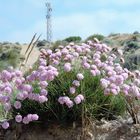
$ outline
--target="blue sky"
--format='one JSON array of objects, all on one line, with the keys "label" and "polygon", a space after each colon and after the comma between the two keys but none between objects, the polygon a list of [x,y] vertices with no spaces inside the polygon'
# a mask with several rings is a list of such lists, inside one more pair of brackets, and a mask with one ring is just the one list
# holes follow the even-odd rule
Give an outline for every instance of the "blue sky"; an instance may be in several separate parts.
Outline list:
[{"label": "blue sky", "polygon": [[[137,30],[140,31],[140,0],[49,0],[52,4],[53,10],[52,15],[53,15],[52,19],[53,31],[53,40],[63,39],[69,36],[74,36],[72,35],[80,36],[84,39],[90,35],[97,33],[101,33],[102,34],[107,35],[111,33],[131,33]],[[34,33],[42,34],[42,39],[46,38],[46,22],[45,15],[46,11],[45,6],[45,0],[0,0],[0,42],[4,41],[17,42],[17,41],[22,43],[30,41]]]}]

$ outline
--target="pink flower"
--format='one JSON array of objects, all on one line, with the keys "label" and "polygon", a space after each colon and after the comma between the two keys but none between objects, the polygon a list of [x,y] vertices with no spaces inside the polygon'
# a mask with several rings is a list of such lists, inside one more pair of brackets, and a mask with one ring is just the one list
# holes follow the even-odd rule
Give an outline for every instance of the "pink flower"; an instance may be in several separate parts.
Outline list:
[{"label": "pink flower", "polygon": [[20,70],[16,70],[15,73],[17,77],[21,77],[22,76],[22,72]]},{"label": "pink flower", "polygon": [[16,115],[15,119],[16,121],[16,122],[20,123],[22,120],[22,116],[20,115]]},{"label": "pink flower", "polygon": [[24,100],[24,95],[21,93],[20,93],[16,95],[16,98],[19,100]]},{"label": "pink flower", "polygon": [[77,74],[77,78],[79,81],[84,79],[84,78],[83,74],[79,73]]},{"label": "pink flower", "polygon": [[16,109],[20,109],[21,107],[21,103],[18,101],[17,100],[14,104],[14,106]]},{"label": "pink flower", "polygon": [[4,106],[5,111],[9,111],[11,108],[11,104],[9,103],[5,103]]},{"label": "pink flower", "polygon": [[7,86],[8,87],[5,87],[4,91],[9,94],[13,93],[12,92],[12,89],[11,88]]},{"label": "pink flower", "polygon": [[22,121],[23,121],[24,124],[29,124],[29,122],[28,117],[24,117]]},{"label": "pink flower", "polygon": [[39,101],[40,103],[44,103],[44,102],[48,101],[47,97],[46,97],[42,95],[40,96],[39,97]]},{"label": "pink flower", "polygon": [[32,120],[32,114],[28,114],[27,117],[30,123]]},{"label": "pink flower", "polygon": [[74,86],[79,87],[80,86],[80,82],[78,80],[74,80],[72,83]]},{"label": "pink flower", "polygon": [[109,88],[106,88],[104,91],[104,95],[110,95],[111,92]]},{"label": "pink flower", "polygon": [[59,97],[58,100],[59,103],[63,105],[65,103],[63,97]]},{"label": "pink flower", "polygon": [[77,96],[77,97],[74,98],[74,102],[77,104],[80,104],[81,102],[81,98]]},{"label": "pink flower", "polygon": [[101,73],[97,68],[95,71],[96,75],[100,75]]},{"label": "pink flower", "polygon": [[47,52],[47,54],[51,55],[52,53],[52,51],[53,50],[49,49],[45,52]]},{"label": "pink flower", "polygon": [[70,100],[66,102],[66,104],[68,107],[69,108],[73,107],[74,103]]},{"label": "pink flower", "polygon": [[16,79],[15,82],[16,85],[21,85],[22,83],[21,79]]},{"label": "pink flower", "polygon": [[26,85],[23,86],[23,89],[28,92],[32,92],[33,89],[31,85],[26,84]]},{"label": "pink flower", "polygon": [[70,87],[70,93],[73,94],[76,92],[76,91],[75,87]]},{"label": "pink flower", "polygon": [[84,100],[84,96],[81,94],[80,94],[76,97],[78,97],[83,101]]},{"label": "pink flower", "polygon": [[94,70],[90,70],[90,73],[93,75],[91,76],[96,76],[96,71]]},{"label": "pink flower", "polygon": [[48,85],[49,84],[45,81],[41,81],[40,84],[41,88],[46,88]]},{"label": "pink flower", "polygon": [[83,68],[88,69],[90,68],[90,64],[86,62],[84,63],[83,64]]},{"label": "pink flower", "polygon": [[32,114],[32,119],[33,121],[37,121],[39,118],[40,117],[36,114]]},{"label": "pink flower", "polygon": [[71,69],[71,64],[69,63],[65,63],[64,67],[64,71],[68,72],[71,71],[72,67]]},{"label": "pink flower", "polygon": [[2,128],[7,129],[9,127],[9,123],[6,121],[2,123]]},{"label": "pink flower", "polygon": [[97,68],[97,66],[95,65],[91,65],[91,69],[96,70]]},{"label": "pink flower", "polygon": [[114,95],[117,95],[118,94],[117,90],[112,88],[111,91]]},{"label": "pink flower", "polygon": [[6,70],[3,70],[1,74],[1,78],[4,79],[9,80],[7,81],[11,80],[12,76],[11,73]]},{"label": "pink flower", "polygon": [[40,95],[48,96],[46,95],[48,95],[48,91],[44,89],[41,89]]}]

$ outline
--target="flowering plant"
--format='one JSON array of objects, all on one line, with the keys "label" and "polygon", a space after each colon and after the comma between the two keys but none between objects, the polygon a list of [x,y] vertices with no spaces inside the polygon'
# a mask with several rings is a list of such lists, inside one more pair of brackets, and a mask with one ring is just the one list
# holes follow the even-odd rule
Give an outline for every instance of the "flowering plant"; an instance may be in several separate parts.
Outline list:
[{"label": "flowering plant", "polygon": [[[112,49],[105,44],[100,43],[96,38],[93,42],[89,41],[80,45],[78,45],[71,43],[67,46],[61,46],[53,51],[50,49],[42,49],[39,59],[39,65],[37,69],[33,70],[26,76],[19,70],[15,70],[11,68],[7,70],[3,70],[0,74],[0,101],[4,111],[6,117],[9,112],[12,112],[12,115],[17,123],[23,122],[25,124],[41,119],[49,119],[53,117],[57,119],[62,119],[66,118],[71,120],[70,118],[74,119],[81,118],[82,110],[83,107],[86,114],[92,114],[96,115],[100,113],[104,114],[108,110],[112,110],[112,115],[118,109],[118,113],[125,105],[123,97],[124,96],[131,98],[135,97],[138,98],[140,97],[140,81],[139,79],[140,75],[140,71],[131,72],[127,69],[122,67],[120,63],[124,63],[124,59],[122,57],[123,54],[121,50],[116,51],[118,52],[113,52]],[[9,123],[5,120],[2,124],[2,128],[6,129],[9,127]],[[119,102],[116,104],[116,102],[119,98]],[[114,106],[119,104],[118,108]],[[110,104],[114,104],[113,108]],[[96,105],[98,104],[98,110]]]}]

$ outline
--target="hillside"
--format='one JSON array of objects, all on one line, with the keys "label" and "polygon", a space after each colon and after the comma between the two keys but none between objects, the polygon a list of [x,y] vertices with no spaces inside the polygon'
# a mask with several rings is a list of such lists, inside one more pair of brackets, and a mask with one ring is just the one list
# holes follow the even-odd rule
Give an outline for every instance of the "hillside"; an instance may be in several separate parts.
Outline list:
[{"label": "hillside", "polygon": [[[139,33],[136,33],[132,34],[111,34],[100,41],[104,43],[105,43],[113,48],[117,48],[122,49],[124,53],[124,57],[126,61],[125,66],[126,67],[130,69],[139,69],[140,65],[140,35]],[[21,64],[19,63],[23,63],[24,59],[27,57],[28,53],[26,54],[25,53],[28,47],[28,44],[21,44],[17,43],[3,42],[4,43],[0,43],[0,63],[1,65],[0,70],[1,70],[8,67],[10,65],[12,65],[13,67],[17,67]],[[40,53],[39,49],[44,47],[45,43],[44,39],[43,41],[39,41],[38,45],[34,47],[32,51],[26,64],[25,63],[24,70],[28,69],[31,66],[36,62]],[[60,45],[64,45],[69,43],[67,42],[62,40],[53,43],[52,47],[56,48],[57,47]],[[81,42],[83,42],[82,40]]]}]

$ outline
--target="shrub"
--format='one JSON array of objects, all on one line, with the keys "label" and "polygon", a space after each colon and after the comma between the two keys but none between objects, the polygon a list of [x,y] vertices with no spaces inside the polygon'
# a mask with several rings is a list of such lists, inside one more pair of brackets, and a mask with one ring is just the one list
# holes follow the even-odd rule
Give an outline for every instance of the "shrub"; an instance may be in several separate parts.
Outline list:
[{"label": "shrub", "polygon": [[[22,107],[19,112],[19,110],[15,110],[14,114],[20,113],[23,116],[25,116],[29,113],[29,109],[31,114],[35,114],[36,113],[40,116],[40,120],[43,121],[53,121],[55,120],[62,123],[77,121],[81,122],[82,111],[82,107],[84,106],[86,110],[86,115],[89,117],[99,119],[103,118],[110,119],[114,119],[118,115],[123,115],[126,109],[125,108],[125,104],[124,99],[120,96],[115,97],[113,96],[104,96],[103,91],[103,90],[100,86],[100,77],[91,77],[89,72],[87,71],[84,72],[84,79],[81,83],[81,85],[77,90],[77,94],[82,93],[83,94],[85,98],[85,102],[81,105],[76,105],[72,108],[69,109],[65,106],[60,105],[60,103],[56,100],[61,96],[68,96],[72,99],[74,99],[75,95],[70,95],[69,91],[69,87],[70,87],[72,82],[76,77],[76,71],[72,71],[68,73],[62,72],[61,72],[58,77],[53,80],[48,87],[48,102],[43,104],[28,100],[23,101],[22,103]],[[38,95],[39,93],[38,87],[35,86],[35,92],[36,90]]]},{"label": "shrub", "polygon": [[102,41],[105,37],[103,35],[99,34],[95,34],[90,36],[86,39],[86,41],[90,40],[94,40],[94,38],[96,38],[100,41]]},{"label": "shrub", "polygon": [[19,63],[20,59],[20,57],[19,50],[15,49],[16,48],[12,48],[10,49],[9,49],[1,53],[0,60],[1,68],[0,66],[0,71],[6,69],[10,66],[13,66],[15,69]]},{"label": "shrub", "polygon": [[138,42],[132,41],[128,41],[127,43],[126,41],[125,48],[124,46],[125,51],[131,51],[132,49],[136,49],[135,50],[139,48],[140,48],[140,44],[139,46]]},{"label": "shrub", "polygon": [[63,40],[63,41],[70,42],[68,43],[73,42],[79,42],[83,39],[79,36],[73,36],[69,37]]},{"label": "shrub", "polygon": [[138,33],[140,32],[136,31],[132,34],[140,34]]}]

